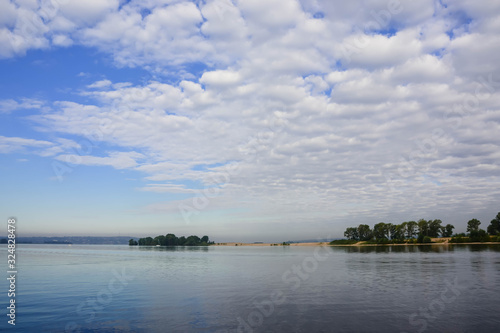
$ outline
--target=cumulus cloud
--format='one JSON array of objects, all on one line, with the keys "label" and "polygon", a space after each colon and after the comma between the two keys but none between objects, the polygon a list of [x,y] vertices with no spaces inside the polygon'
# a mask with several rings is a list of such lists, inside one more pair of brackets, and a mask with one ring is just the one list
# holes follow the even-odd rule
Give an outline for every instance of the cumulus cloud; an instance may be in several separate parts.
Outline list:
[{"label": "cumulus cloud", "polygon": [[34,99],[24,98],[19,101],[12,99],[0,100],[0,113],[9,113],[16,110],[25,109],[40,109],[44,104],[44,102],[40,100]]}]

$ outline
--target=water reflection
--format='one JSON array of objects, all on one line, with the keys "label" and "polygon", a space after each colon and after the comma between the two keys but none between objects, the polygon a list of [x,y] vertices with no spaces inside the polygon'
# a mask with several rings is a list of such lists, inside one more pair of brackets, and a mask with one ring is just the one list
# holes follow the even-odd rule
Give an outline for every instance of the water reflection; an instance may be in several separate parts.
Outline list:
[{"label": "water reflection", "polygon": [[[76,322],[82,332],[110,332],[123,331],[146,332],[282,332],[286,331],[303,332],[418,332],[426,325],[426,332],[497,332],[500,324],[498,313],[498,287],[500,283],[500,245],[452,245],[334,247],[317,249],[312,247],[185,247],[73,246],[61,252],[60,247],[46,245],[22,247],[20,282],[22,288],[18,302],[25,307],[17,331],[30,332],[40,331],[40,323],[44,322],[46,332],[62,332],[69,321]],[[103,298],[112,280],[116,282],[112,298]],[[80,308],[89,301],[94,301],[99,310],[90,307]],[[124,285],[119,283],[118,277],[128,279]],[[275,292],[281,292],[283,297],[274,298]],[[459,293],[451,293],[451,286],[458,289]],[[447,302],[440,297],[445,292]],[[90,312],[95,316],[88,322]]]},{"label": "water reflection", "polygon": [[137,249],[140,251],[145,251],[150,252],[152,251],[163,252],[208,252],[210,247],[206,246],[136,246],[134,247],[129,247],[132,249]]},{"label": "water reflection", "polygon": [[429,245],[407,245],[369,246],[330,246],[331,250],[335,252],[352,253],[413,253],[417,252],[428,253],[444,253],[458,251],[462,251],[481,252],[485,251],[500,252],[500,245],[496,244],[447,244],[445,245],[435,244]]}]

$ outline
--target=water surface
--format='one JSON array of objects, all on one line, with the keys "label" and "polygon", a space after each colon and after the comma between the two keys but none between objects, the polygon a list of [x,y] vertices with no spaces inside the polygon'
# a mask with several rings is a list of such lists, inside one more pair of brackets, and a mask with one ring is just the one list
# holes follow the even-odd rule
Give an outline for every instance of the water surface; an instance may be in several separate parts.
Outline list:
[{"label": "water surface", "polygon": [[[25,332],[330,332],[498,332],[500,321],[498,310],[500,303],[500,246],[488,245],[357,247],[174,247],[170,248],[150,247],[62,245],[19,245],[17,249],[18,276],[16,331]],[[4,314],[0,328],[10,328]],[[1,247],[2,255],[7,258],[6,247]],[[3,297],[3,304],[7,304],[6,291]],[[9,289],[6,281],[3,289]]]}]

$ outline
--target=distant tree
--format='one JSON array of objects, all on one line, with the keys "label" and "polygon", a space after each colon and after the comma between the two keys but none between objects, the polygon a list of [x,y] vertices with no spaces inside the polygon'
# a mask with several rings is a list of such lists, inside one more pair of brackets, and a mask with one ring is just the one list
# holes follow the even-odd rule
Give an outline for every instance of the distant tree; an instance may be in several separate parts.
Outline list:
[{"label": "distant tree", "polygon": [[178,245],[178,238],[173,234],[170,233],[165,236],[165,240],[166,246],[173,246]]},{"label": "distant tree", "polygon": [[399,225],[400,227],[400,229],[403,235],[402,234],[402,239],[405,239],[406,238],[406,234],[408,222],[403,222]]},{"label": "distant tree", "polygon": [[188,237],[187,237],[185,242],[184,245],[187,246],[195,246],[200,245],[200,238],[197,236],[192,235]]},{"label": "distant tree", "polygon": [[496,235],[500,234],[500,211],[493,220],[491,220],[490,224],[487,228],[488,233],[491,235]]},{"label": "distant tree", "polygon": [[359,237],[358,228],[353,227],[348,227],[344,233],[344,236],[349,240],[359,240]]},{"label": "distant tree", "polygon": [[393,232],[391,227],[391,239],[400,240],[404,240],[405,238],[406,222],[402,222],[404,223],[398,225],[394,225],[393,230],[394,228]]},{"label": "distant tree", "polygon": [[469,220],[467,223],[467,232],[471,233],[472,232],[477,231],[475,232],[479,231],[479,226],[481,223],[480,221],[474,218],[474,219]]},{"label": "distant tree", "polygon": [[373,236],[373,235],[372,231],[368,225],[364,224],[360,224],[358,227],[358,232],[359,240],[363,241],[367,241],[370,240]]},{"label": "distant tree", "polygon": [[177,245],[185,245],[186,239],[186,237],[184,236],[182,236],[178,238]]},{"label": "distant tree", "polygon": [[162,235],[160,235],[158,236],[153,239],[153,244],[156,245],[166,246],[166,237]]},{"label": "distant tree", "polygon": [[429,236],[429,224],[426,220],[422,219],[421,219],[417,222],[418,224],[418,230],[419,236]]},{"label": "distant tree", "polygon": [[133,239],[130,239],[129,242],[129,246],[133,246],[138,245],[138,242]]},{"label": "distant tree", "polygon": [[416,235],[417,237],[418,232],[417,227],[418,229],[418,223],[414,221],[408,221],[410,222],[405,222],[406,224],[406,237],[409,238],[414,238]]},{"label": "distant tree", "polygon": [[209,242],[209,237],[205,235],[205,236],[202,237],[200,241],[202,242],[200,243],[203,243],[208,244]]},{"label": "distant tree", "polygon": [[375,223],[373,230],[373,236],[378,240],[384,239],[388,239],[389,237],[389,224],[383,223],[385,222],[381,222],[376,224]]},{"label": "distant tree", "polygon": [[445,225],[447,226],[442,227],[441,231],[442,237],[451,237],[453,233],[454,226],[450,224]]},{"label": "distant tree", "polygon": [[388,223],[386,224],[387,232],[387,238],[392,240],[393,239],[397,239],[397,226],[396,224]]},{"label": "distant tree", "polygon": [[428,236],[433,237],[439,237],[442,227],[442,225],[441,227],[442,222],[440,219],[436,219],[434,220],[429,220],[428,223]]}]

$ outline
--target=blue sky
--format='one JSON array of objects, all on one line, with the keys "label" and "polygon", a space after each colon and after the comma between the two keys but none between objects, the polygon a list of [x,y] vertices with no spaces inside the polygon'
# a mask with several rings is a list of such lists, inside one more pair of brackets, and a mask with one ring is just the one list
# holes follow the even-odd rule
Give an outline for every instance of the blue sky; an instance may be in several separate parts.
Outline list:
[{"label": "blue sky", "polygon": [[395,1],[243,0],[182,1],[54,0],[45,2],[0,0],[0,209],[6,220],[10,215],[19,218],[19,235],[108,235],[207,234],[217,241],[272,241],[340,237],[347,226],[439,218],[463,231],[469,218],[480,218],[484,228],[500,209],[500,156],[499,151],[500,107],[500,4],[490,1],[422,1],[411,3]]}]

